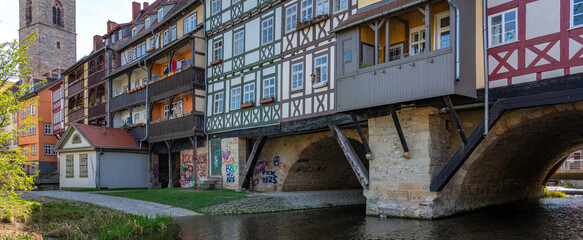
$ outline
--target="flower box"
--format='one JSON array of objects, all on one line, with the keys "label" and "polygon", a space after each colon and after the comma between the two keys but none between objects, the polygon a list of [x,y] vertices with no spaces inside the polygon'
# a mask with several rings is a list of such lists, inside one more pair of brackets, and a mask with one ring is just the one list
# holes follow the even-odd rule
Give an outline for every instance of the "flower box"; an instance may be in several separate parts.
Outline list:
[{"label": "flower box", "polygon": [[210,64],[214,66],[215,65],[222,63],[222,60],[221,59],[217,59],[219,60],[212,61]]},{"label": "flower box", "polygon": [[251,102],[242,103],[240,107],[242,108],[246,108],[255,106],[255,105],[254,101],[249,101]]},{"label": "flower box", "polygon": [[265,98],[260,100],[260,104],[264,104],[273,102],[275,101],[274,97],[268,97],[270,98]]}]

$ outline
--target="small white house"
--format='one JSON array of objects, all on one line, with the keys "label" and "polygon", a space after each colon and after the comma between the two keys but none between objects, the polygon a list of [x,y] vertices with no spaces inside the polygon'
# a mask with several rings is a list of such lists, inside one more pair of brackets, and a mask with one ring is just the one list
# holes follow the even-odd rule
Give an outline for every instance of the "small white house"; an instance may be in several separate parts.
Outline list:
[{"label": "small white house", "polygon": [[55,151],[59,153],[60,189],[83,188],[147,188],[149,183],[149,156],[147,150],[140,149],[140,145],[129,132],[120,129],[72,123],[55,146]]}]

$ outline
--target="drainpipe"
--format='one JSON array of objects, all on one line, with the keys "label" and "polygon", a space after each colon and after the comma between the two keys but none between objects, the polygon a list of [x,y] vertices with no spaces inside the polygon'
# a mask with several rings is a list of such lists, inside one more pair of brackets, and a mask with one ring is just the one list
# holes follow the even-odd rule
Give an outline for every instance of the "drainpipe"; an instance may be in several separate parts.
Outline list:
[{"label": "drainpipe", "polygon": [[[209,138],[208,134],[206,130],[207,122],[208,98],[208,91],[207,93],[208,85],[207,87],[208,80],[207,82],[206,64],[208,61],[208,54],[205,54],[205,60],[204,64],[205,68],[204,78],[205,84],[205,96],[204,94],[205,99],[205,103],[203,111],[203,131],[205,135],[206,139],[207,157],[207,167],[208,169],[208,164],[210,161],[208,160],[211,155],[210,148]],[[205,36],[205,53],[208,48],[206,38],[206,29],[207,31],[206,25],[203,20],[203,36]],[[203,13],[203,19],[206,19],[206,10],[204,10]],[[202,3],[204,8],[204,2],[205,1],[201,0],[201,5]],[[207,175],[208,176],[210,175],[210,171]]]},{"label": "drainpipe", "polygon": [[453,7],[455,10],[456,15],[455,18],[456,23],[456,27],[455,32],[456,30],[455,51],[455,71],[456,77],[455,75],[455,80],[458,81],[460,80],[460,69],[459,65],[460,61],[459,56],[459,38],[460,40],[459,33],[460,26],[459,15],[459,9],[455,3],[451,0],[448,0],[449,5]]},{"label": "drainpipe", "polygon": [[487,43],[487,25],[486,4],[486,0],[482,0],[483,28],[483,44],[484,66],[484,85],[485,89],[484,110],[485,115],[484,122],[485,122],[484,127],[484,136],[487,136],[489,131],[489,105],[488,107],[489,99],[489,77],[488,70],[489,66],[488,66]]}]

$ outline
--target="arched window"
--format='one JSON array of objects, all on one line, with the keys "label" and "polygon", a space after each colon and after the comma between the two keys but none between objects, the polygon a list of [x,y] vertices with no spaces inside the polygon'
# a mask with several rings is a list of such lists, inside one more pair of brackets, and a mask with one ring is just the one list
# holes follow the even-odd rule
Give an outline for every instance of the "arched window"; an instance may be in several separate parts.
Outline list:
[{"label": "arched window", "polygon": [[53,23],[59,26],[63,26],[63,8],[61,4],[58,0],[56,0],[53,5]]},{"label": "arched window", "polygon": [[27,0],[25,10],[26,20],[26,24],[29,25],[32,21],[32,4],[31,0]]}]

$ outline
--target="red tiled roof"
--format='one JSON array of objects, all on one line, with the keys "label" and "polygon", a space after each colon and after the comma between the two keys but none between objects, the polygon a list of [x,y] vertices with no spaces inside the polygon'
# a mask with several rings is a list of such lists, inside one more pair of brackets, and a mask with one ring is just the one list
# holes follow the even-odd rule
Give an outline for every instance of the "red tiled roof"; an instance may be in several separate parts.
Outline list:
[{"label": "red tiled roof", "polygon": [[138,150],[140,147],[138,143],[129,132],[121,129],[115,128],[106,127],[98,126],[89,125],[74,123],[70,123],[75,126],[90,143],[96,148],[111,148],[130,149],[134,149]]},{"label": "red tiled roof", "polygon": [[383,12],[387,12],[394,9],[398,8],[406,4],[417,2],[422,2],[422,0],[395,0],[377,7],[353,14],[344,21],[338,24],[338,26],[333,30],[335,31],[346,26],[350,25],[374,16],[378,15],[380,16]]}]

